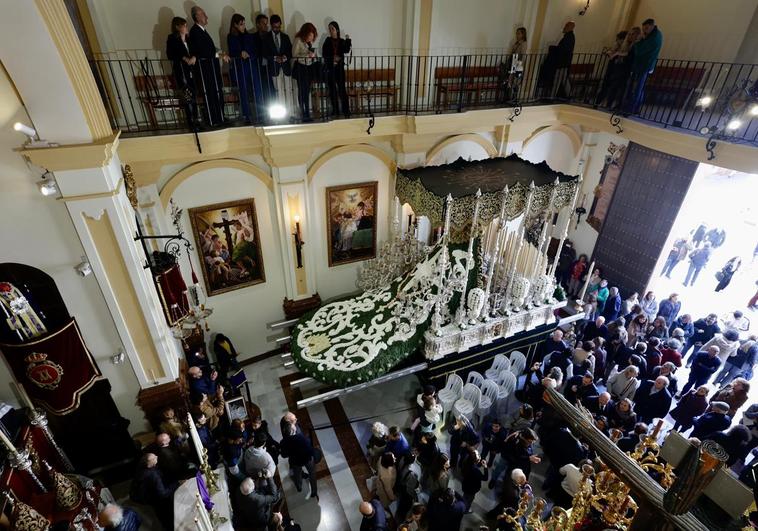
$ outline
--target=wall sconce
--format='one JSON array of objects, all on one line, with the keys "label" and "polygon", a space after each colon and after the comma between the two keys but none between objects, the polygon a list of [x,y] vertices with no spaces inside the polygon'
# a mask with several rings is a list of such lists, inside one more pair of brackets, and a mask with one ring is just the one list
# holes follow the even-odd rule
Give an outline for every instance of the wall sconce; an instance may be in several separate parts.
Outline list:
[{"label": "wall sconce", "polygon": [[306,243],[302,240],[300,228],[300,218],[299,214],[294,216],[295,226],[295,231],[293,235],[295,243],[296,252],[297,268],[302,268],[302,246]]},{"label": "wall sconce", "polygon": [[585,15],[589,8],[590,4],[590,0],[586,0],[586,5],[579,11],[578,15],[581,16]]}]

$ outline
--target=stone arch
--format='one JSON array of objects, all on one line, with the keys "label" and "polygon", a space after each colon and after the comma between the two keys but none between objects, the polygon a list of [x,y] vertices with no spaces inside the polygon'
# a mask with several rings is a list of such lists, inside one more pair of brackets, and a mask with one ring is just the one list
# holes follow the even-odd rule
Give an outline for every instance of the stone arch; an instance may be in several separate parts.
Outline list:
[{"label": "stone arch", "polygon": [[536,128],[524,141],[522,145],[522,151],[526,148],[528,144],[543,133],[551,132],[560,132],[566,135],[571,142],[575,157],[579,155],[582,145],[582,137],[572,128],[563,124],[552,124],[550,125],[546,125]]},{"label": "stone arch", "polygon": [[274,191],[274,185],[272,177],[262,169],[249,162],[243,161],[236,159],[216,159],[212,160],[199,162],[190,165],[176,173],[167,181],[159,192],[159,196],[165,210],[174,192],[180,184],[188,179],[192,176],[200,172],[216,168],[230,168],[239,170],[248,173],[262,181],[265,186],[272,192]]},{"label": "stone arch", "polygon": [[374,146],[367,144],[354,144],[336,147],[327,151],[323,154],[310,165],[307,171],[307,180],[309,184],[312,179],[323,165],[334,158],[347,153],[356,152],[362,152],[373,156],[380,160],[388,167],[390,174],[394,175],[397,166],[395,161],[384,151]]},{"label": "stone arch", "polygon": [[489,141],[480,135],[473,133],[466,133],[468,134],[463,134],[451,136],[443,140],[430,149],[427,153],[425,163],[428,165],[432,159],[446,147],[454,143],[462,141],[471,141],[481,146],[486,151],[490,158],[496,156],[498,152],[497,148]]}]

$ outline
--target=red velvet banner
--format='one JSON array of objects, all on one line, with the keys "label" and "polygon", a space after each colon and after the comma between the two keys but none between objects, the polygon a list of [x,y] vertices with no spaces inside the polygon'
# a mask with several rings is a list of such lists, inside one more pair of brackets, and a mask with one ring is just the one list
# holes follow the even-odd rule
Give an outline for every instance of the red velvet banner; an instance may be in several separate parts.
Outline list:
[{"label": "red velvet banner", "polygon": [[102,376],[91,354],[86,347],[75,319],[71,318],[69,322],[60,329],[29,342],[17,345],[9,344],[0,344],[0,349],[13,372],[16,380],[23,385],[29,396],[43,406],[48,412],[58,415],[64,415],[78,408],[81,394],[90,388]]},{"label": "red velvet banner", "polygon": [[158,292],[168,324],[172,326],[178,321],[189,314],[189,305],[186,294],[187,288],[178,265],[175,265],[163,273],[155,276],[156,281],[158,288]]}]

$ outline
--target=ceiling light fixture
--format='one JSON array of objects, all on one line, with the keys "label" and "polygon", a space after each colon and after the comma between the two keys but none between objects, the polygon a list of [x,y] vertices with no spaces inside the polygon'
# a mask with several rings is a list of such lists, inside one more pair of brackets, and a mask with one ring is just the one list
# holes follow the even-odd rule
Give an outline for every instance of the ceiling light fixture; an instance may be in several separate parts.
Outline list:
[{"label": "ceiling light fixture", "polygon": [[47,197],[56,195],[59,193],[59,189],[55,180],[53,176],[50,172],[45,172],[42,177],[42,178],[37,184],[39,190],[42,195]]}]

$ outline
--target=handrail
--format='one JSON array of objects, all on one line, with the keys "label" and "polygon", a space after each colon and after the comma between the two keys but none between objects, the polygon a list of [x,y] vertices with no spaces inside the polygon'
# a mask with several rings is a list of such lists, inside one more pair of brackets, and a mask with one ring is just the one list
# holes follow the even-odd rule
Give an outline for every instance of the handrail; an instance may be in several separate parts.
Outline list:
[{"label": "handrail", "polygon": [[[146,57],[91,60],[91,65],[114,128],[122,130],[122,136],[214,129],[244,125],[265,125],[273,123],[267,111],[273,103],[282,103],[289,112],[285,121],[331,121],[347,115],[361,117],[455,113],[476,109],[536,105],[558,102],[633,114],[639,120],[684,132],[714,136],[728,142],[758,144],[758,115],[748,111],[758,100],[758,65],[687,60],[659,59],[652,74],[648,77],[640,109],[632,109],[626,66],[598,53],[574,53],[569,69],[555,67],[549,54],[528,54],[513,56],[501,53],[451,55],[355,55],[335,67],[320,60],[312,64],[278,65],[273,59],[232,59],[228,64],[218,59],[199,59],[194,66]],[[726,128],[736,117],[741,121],[736,127]]]}]

